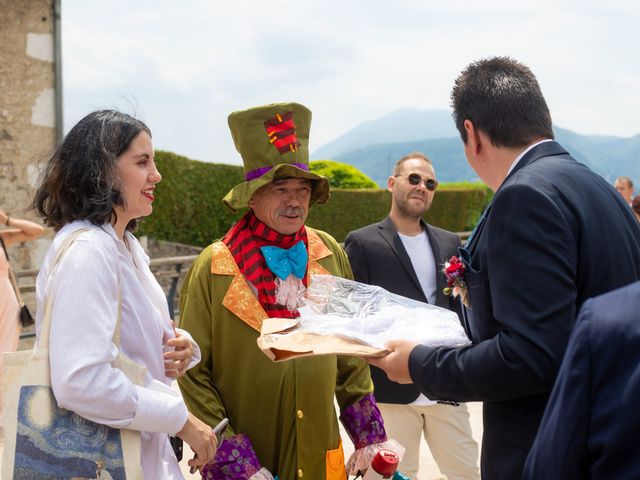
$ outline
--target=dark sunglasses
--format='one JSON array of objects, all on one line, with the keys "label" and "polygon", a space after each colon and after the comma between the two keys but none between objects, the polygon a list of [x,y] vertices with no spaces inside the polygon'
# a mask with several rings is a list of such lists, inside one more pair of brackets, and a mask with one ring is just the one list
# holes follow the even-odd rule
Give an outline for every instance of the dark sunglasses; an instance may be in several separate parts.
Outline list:
[{"label": "dark sunglasses", "polygon": [[[431,191],[435,191],[438,186],[438,181],[432,178],[424,179],[417,173],[412,173],[407,176],[408,180],[411,185],[418,185],[423,181],[427,190]],[[402,174],[398,174],[400,175],[395,175],[396,177],[401,176],[405,176]]]}]

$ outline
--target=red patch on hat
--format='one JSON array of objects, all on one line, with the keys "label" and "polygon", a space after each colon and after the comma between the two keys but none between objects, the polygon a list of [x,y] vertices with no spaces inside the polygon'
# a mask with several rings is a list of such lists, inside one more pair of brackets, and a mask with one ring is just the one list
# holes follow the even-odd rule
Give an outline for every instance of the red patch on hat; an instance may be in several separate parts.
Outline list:
[{"label": "red patch on hat", "polygon": [[297,138],[295,124],[293,120],[293,112],[287,112],[282,115],[278,114],[274,117],[264,122],[265,127],[270,141],[278,150],[282,154],[297,151],[301,144],[300,143]]}]

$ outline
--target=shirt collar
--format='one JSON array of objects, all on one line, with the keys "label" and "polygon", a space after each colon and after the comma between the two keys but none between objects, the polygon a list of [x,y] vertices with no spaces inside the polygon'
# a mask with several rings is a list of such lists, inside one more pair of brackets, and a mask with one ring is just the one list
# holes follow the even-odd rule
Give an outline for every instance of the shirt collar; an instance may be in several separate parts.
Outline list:
[{"label": "shirt collar", "polygon": [[90,221],[82,219],[71,222],[63,226],[61,230],[67,234],[78,229],[87,227],[92,228],[99,228],[109,235],[114,241],[119,252],[126,257],[133,261],[135,266],[139,260],[143,263],[149,263],[148,257],[140,245],[135,239],[135,237],[130,231],[126,230],[123,236],[127,239],[127,243],[120,239],[111,224],[107,223],[97,226]]},{"label": "shirt collar", "polygon": [[527,147],[524,151],[521,152],[511,165],[507,173],[507,177],[508,176],[518,163],[525,155],[527,153],[532,149],[537,146],[543,143],[553,141],[553,139],[544,139]]}]

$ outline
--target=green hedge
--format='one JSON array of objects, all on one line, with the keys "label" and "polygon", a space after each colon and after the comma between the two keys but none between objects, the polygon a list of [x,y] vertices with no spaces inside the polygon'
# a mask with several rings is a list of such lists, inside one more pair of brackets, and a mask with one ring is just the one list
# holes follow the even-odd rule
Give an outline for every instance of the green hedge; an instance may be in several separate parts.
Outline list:
[{"label": "green hedge", "polygon": [[[156,151],[156,162],[164,180],[158,185],[153,214],[142,222],[139,233],[160,240],[165,240],[204,247],[213,240],[221,237],[243,212],[232,214],[221,202],[222,197],[235,185],[241,182],[243,176],[242,167],[234,165],[199,162],[168,152]],[[307,224],[330,233],[339,241],[343,241],[349,231],[380,220],[388,214],[390,207],[390,194],[386,190],[376,189],[349,190],[345,189],[332,189],[331,198],[326,204],[311,206]],[[490,191],[481,184],[462,183],[458,184],[442,184],[435,196],[432,207],[425,217],[429,223],[453,231],[470,231],[488,201]]]},{"label": "green hedge", "polygon": [[186,157],[169,152],[155,151],[156,165],[164,178],[157,186],[153,214],[141,223],[139,233],[157,239],[204,247],[225,233],[228,229],[241,214],[233,214],[220,201],[232,187],[243,180],[242,166],[209,163],[191,160]]},{"label": "green hedge", "polygon": [[[391,196],[388,191],[379,189],[355,190],[332,189],[330,201],[325,204],[313,206],[310,210],[307,225],[330,232],[338,241],[342,241],[351,230],[379,221],[387,216],[391,205]],[[455,188],[449,189],[446,185],[439,189],[434,198],[432,206],[425,216],[426,221],[433,225],[455,232],[470,231],[480,215],[486,204],[487,195],[484,189],[476,187],[472,188]]]}]

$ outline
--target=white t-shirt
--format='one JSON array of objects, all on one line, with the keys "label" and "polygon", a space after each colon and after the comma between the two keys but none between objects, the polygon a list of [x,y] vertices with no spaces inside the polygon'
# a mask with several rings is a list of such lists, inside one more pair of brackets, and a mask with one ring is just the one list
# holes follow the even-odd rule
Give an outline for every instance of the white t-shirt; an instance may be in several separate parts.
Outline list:
[{"label": "white t-shirt", "polygon": [[[434,256],[427,233],[425,231],[415,236],[409,236],[397,232],[408,254],[421,287],[424,294],[430,304],[435,304],[436,296],[436,269]],[[437,403],[428,399],[424,394],[420,394],[420,396],[413,402],[409,405],[424,406]]]},{"label": "white t-shirt", "polygon": [[425,231],[415,236],[410,236],[399,233],[398,234],[408,254],[418,279],[423,292],[429,303],[435,304],[436,296],[436,272],[434,255],[429,240],[428,236]]},{"label": "white t-shirt", "polygon": [[[37,305],[36,331],[38,336],[43,322],[45,294],[53,296],[49,350],[52,386],[59,405],[92,421],[114,427],[141,431],[141,461],[144,477],[151,479],[183,479],[177,460],[169,443],[167,434],[179,431],[187,421],[187,409],[180,395],[170,390],[171,379],[165,376],[163,357],[165,340],[174,336],[164,293],[149,269],[149,260],[136,238],[129,232],[125,233],[127,245],[119,239],[111,225],[96,226],[86,221],[77,221],[66,225],[56,234],[38,276],[36,289]],[[121,292],[121,351],[133,360],[147,367],[146,387],[136,386],[119,370],[110,365],[119,352],[112,340],[117,318],[118,286]],[[89,231],[82,233],[69,248],[62,259],[51,282],[47,282],[49,271],[56,251],[69,233],[83,227],[90,227]],[[200,353],[197,345],[190,367],[199,361]]]}]

